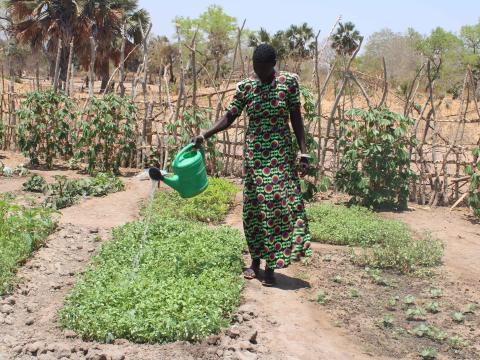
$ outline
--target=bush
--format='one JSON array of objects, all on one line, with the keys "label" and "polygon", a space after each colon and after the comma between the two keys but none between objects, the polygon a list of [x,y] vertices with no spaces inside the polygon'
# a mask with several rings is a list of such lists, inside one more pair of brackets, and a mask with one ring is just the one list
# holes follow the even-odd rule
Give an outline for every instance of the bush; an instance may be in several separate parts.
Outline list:
[{"label": "bush", "polygon": [[398,221],[383,219],[367,209],[356,207],[335,206],[330,204],[316,204],[306,209],[310,220],[310,229],[313,240],[340,245],[362,246],[362,250],[354,252],[353,261],[359,264],[373,267],[394,269],[404,273],[408,273],[416,270],[421,267],[431,267],[439,264],[443,255],[443,244],[439,241],[428,237],[419,239],[415,239],[413,234],[405,224]]},{"label": "bush", "polygon": [[244,241],[239,231],[226,227],[210,228],[200,224],[160,216],[154,212],[138,269],[132,265],[139,251],[144,228],[144,222],[132,222],[113,231],[113,240],[105,244],[91,266],[66,300],[66,305],[60,314],[63,326],[72,329],[85,338],[103,341],[124,338],[137,342],[170,342],[178,340],[196,340],[217,332],[228,324],[228,316],[239,303],[242,281],[239,276],[242,270],[242,252]]},{"label": "bush", "polygon": [[73,102],[63,93],[57,93],[52,90],[42,91],[44,92],[37,91],[28,94],[26,100],[22,102],[21,106],[17,113],[20,120],[20,124],[18,132],[19,138],[19,146],[24,155],[29,157],[32,165],[38,165],[40,160],[44,160],[48,168],[51,168],[54,159],[60,157],[68,157],[72,155],[72,148],[70,140],[70,126],[76,115],[75,106]]},{"label": "bush", "polygon": [[339,189],[352,196],[351,202],[374,208],[406,208],[409,191],[409,181],[414,175],[410,168],[410,159],[408,147],[415,140],[408,137],[408,126],[412,125],[413,121],[385,108],[367,110],[354,109],[346,113],[352,118],[340,124],[341,136],[339,145],[343,153],[339,169],[336,175],[336,183]]},{"label": "bush", "polygon": [[136,134],[136,113],[137,109],[134,103],[130,99],[121,97],[114,94],[109,94],[101,98],[91,98],[89,105],[85,111],[84,118],[81,122],[79,132],[76,139],[76,159],[87,162],[87,172],[92,173],[96,170],[107,172],[117,172],[122,163],[128,161],[135,152]]},{"label": "bush", "polygon": [[161,217],[172,217],[177,219],[192,220],[203,222],[210,222],[217,223],[223,220],[234,203],[235,196],[238,191],[237,187],[224,179],[210,178],[208,188],[201,194],[193,198],[187,199],[183,199],[175,192],[171,192],[163,191],[158,193],[152,206],[154,213]]},{"label": "bush", "polygon": [[[465,171],[467,175],[471,176],[470,183],[469,192],[467,200],[468,205],[473,209],[474,213],[477,217],[480,217],[480,163],[478,163],[474,166],[470,166],[472,165],[467,166]],[[480,157],[480,147],[478,147],[473,150],[473,155],[476,160]]]},{"label": "bush", "polygon": [[5,196],[0,196],[0,295],[10,290],[12,285],[16,268],[28,258],[31,256],[32,252],[41,246],[44,242],[46,238],[55,228],[55,223],[52,218],[52,213],[50,210],[41,208],[27,208],[15,205]]},{"label": "bush", "polygon": [[59,210],[74,205],[82,197],[91,196],[100,197],[105,195],[123,190],[124,186],[123,182],[117,177],[112,174],[104,173],[99,173],[94,177],[79,179],[69,179],[65,176],[55,175],[55,183],[51,184],[47,184],[45,180],[39,175],[33,175],[27,182],[23,184],[24,190],[34,192],[42,192],[47,195],[43,206]]}]

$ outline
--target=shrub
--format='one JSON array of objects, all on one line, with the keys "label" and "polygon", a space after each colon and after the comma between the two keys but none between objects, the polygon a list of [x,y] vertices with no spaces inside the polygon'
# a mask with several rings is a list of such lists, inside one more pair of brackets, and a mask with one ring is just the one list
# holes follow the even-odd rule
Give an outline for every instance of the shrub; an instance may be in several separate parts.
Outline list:
[{"label": "shrub", "polygon": [[390,268],[406,273],[411,272],[421,267],[430,267],[440,263],[443,253],[443,247],[440,241],[428,237],[416,239],[410,230],[405,224],[398,221],[383,219],[368,209],[353,206],[353,207],[338,206],[330,204],[315,204],[308,207],[307,211],[310,221],[310,229],[313,240],[331,244],[361,246],[362,250],[354,250],[353,260],[359,264],[382,268]]},{"label": "shrub", "polygon": [[37,91],[28,94],[26,100],[22,102],[18,115],[20,122],[18,133],[19,137],[19,145],[22,152],[29,157],[32,165],[38,165],[40,160],[44,160],[48,168],[51,168],[54,159],[60,157],[68,157],[72,155],[72,148],[70,138],[70,126],[76,115],[74,103],[63,93],[57,93],[52,90],[42,91],[44,92]]},{"label": "shrub", "polygon": [[[473,209],[474,213],[477,217],[480,217],[480,163],[478,163],[473,166],[471,165],[467,166],[465,170],[466,174],[471,177],[470,181],[470,185],[469,192],[467,200],[469,206]],[[473,150],[473,156],[477,159],[480,155],[480,147],[478,147]]]},{"label": "shrub", "polygon": [[236,186],[224,179],[210,178],[208,188],[201,194],[193,198],[187,199],[183,199],[175,192],[171,192],[163,191],[158,193],[152,206],[154,212],[161,217],[173,217],[179,219],[218,223],[223,220],[234,203],[235,196],[238,191]]},{"label": "shrub", "polygon": [[39,175],[35,174],[30,177],[31,178],[24,183],[23,184],[23,188],[25,191],[42,193],[46,190],[47,186],[47,183],[43,177]]},{"label": "shrub", "polygon": [[386,107],[368,110],[354,109],[346,113],[352,118],[340,124],[341,135],[339,143],[343,156],[340,162],[340,167],[335,177],[338,188],[352,196],[351,202],[374,208],[406,208],[409,191],[409,181],[414,175],[410,168],[410,159],[408,147],[415,140],[408,137],[408,126],[412,125],[412,120],[401,115],[390,111]]},{"label": "shrub", "polygon": [[122,163],[127,161],[131,158],[135,151],[136,133],[135,129],[137,107],[127,98],[123,98],[114,94],[109,94],[101,98],[92,98],[84,114],[84,118],[80,123],[79,133],[76,138],[76,159],[87,162],[87,172],[92,173],[96,170],[107,172],[113,171],[117,172]]},{"label": "shrub", "polygon": [[242,252],[244,241],[239,231],[226,227],[212,228],[196,223],[164,217],[154,213],[143,249],[143,255],[136,270],[132,264],[138,252],[144,229],[144,222],[134,222],[113,230],[113,240],[105,244],[91,266],[66,300],[66,306],[61,312],[61,321],[65,327],[72,329],[85,338],[102,341],[124,338],[137,342],[170,342],[178,340],[197,340],[218,331],[228,324],[228,316],[238,304],[243,283],[239,275],[242,270]]},{"label": "shrub", "polygon": [[0,295],[10,290],[12,285],[16,268],[28,258],[32,253],[35,250],[43,244],[46,238],[55,229],[55,224],[50,210],[42,208],[26,208],[21,206],[13,205],[9,199],[4,196],[0,196]]}]

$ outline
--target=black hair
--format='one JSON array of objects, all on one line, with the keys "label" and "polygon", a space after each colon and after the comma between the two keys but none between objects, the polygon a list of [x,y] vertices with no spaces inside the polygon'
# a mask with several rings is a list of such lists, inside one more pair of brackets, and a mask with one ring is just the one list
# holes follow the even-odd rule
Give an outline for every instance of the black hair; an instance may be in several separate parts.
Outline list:
[{"label": "black hair", "polygon": [[261,44],[255,48],[252,59],[254,63],[267,63],[276,64],[277,55],[275,50],[271,45],[267,44]]}]

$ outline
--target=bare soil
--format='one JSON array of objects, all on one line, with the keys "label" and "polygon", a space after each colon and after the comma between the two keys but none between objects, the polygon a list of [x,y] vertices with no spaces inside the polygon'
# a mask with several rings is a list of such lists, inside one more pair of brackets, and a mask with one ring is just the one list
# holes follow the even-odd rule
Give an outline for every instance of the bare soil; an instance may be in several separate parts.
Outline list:
[{"label": "bare soil", "polygon": [[[149,191],[149,184],[129,177],[123,179],[127,190],[101,198],[89,199],[62,211],[58,230],[50,236],[45,247],[41,248],[18,272],[19,284],[14,293],[0,299],[0,359],[217,359],[264,360],[405,359],[418,359],[418,350],[430,346],[439,349],[439,359],[480,359],[480,310],[466,315],[463,324],[454,323],[451,318],[452,312],[463,310],[470,302],[480,306],[478,264],[474,262],[480,253],[479,228],[463,211],[450,213],[445,209],[426,210],[418,207],[404,213],[385,213],[384,216],[401,219],[418,232],[429,230],[446,244],[445,265],[422,277],[411,277],[389,272],[383,274],[389,286],[376,285],[365,271],[351,263],[348,248],[315,244],[315,255],[308,264],[298,263],[277,273],[278,285],[274,288],[263,288],[258,280],[247,281],[242,301],[231,328],[200,343],[179,342],[165,345],[136,344],[120,339],[111,344],[86,342],[60,327],[57,314],[66,296],[103,242],[109,240],[111,228],[136,219]],[[416,306],[424,307],[430,302],[429,291],[431,287],[441,288],[440,313],[425,315],[427,323],[442,329],[450,336],[457,334],[468,340],[468,347],[455,352],[446,344],[415,336],[412,331],[419,322],[406,321],[402,299],[407,295],[415,295]],[[0,178],[0,191],[10,191],[22,196],[21,186],[25,178]],[[242,229],[241,206],[238,198],[237,205],[225,222],[230,225]],[[83,176],[71,171],[55,170],[50,172],[36,171],[51,178],[55,175]],[[393,327],[383,327],[382,320],[384,313],[394,314]],[[399,296],[399,304],[393,309],[385,309],[385,303],[393,296]],[[14,167],[21,159],[2,153],[4,162]],[[324,305],[316,302],[319,291],[323,291],[328,299]],[[352,297],[352,290],[358,291],[358,297]]]}]

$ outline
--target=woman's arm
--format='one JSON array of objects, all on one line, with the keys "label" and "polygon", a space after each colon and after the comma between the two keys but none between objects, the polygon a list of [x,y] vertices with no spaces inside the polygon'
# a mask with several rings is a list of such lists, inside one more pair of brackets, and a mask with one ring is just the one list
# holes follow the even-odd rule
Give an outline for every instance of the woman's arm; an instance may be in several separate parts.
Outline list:
[{"label": "woman's arm", "polygon": [[226,112],[218,121],[214,123],[212,127],[204,132],[200,135],[196,136],[192,141],[196,147],[200,147],[204,141],[211,137],[217,133],[227,129],[231,126],[235,119],[233,115],[229,112]]},{"label": "woman's arm", "polygon": [[305,140],[305,132],[303,120],[301,113],[301,111],[300,106],[296,107],[290,111],[290,116],[291,122],[297,141],[299,147],[302,154],[306,154],[307,150]]}]

